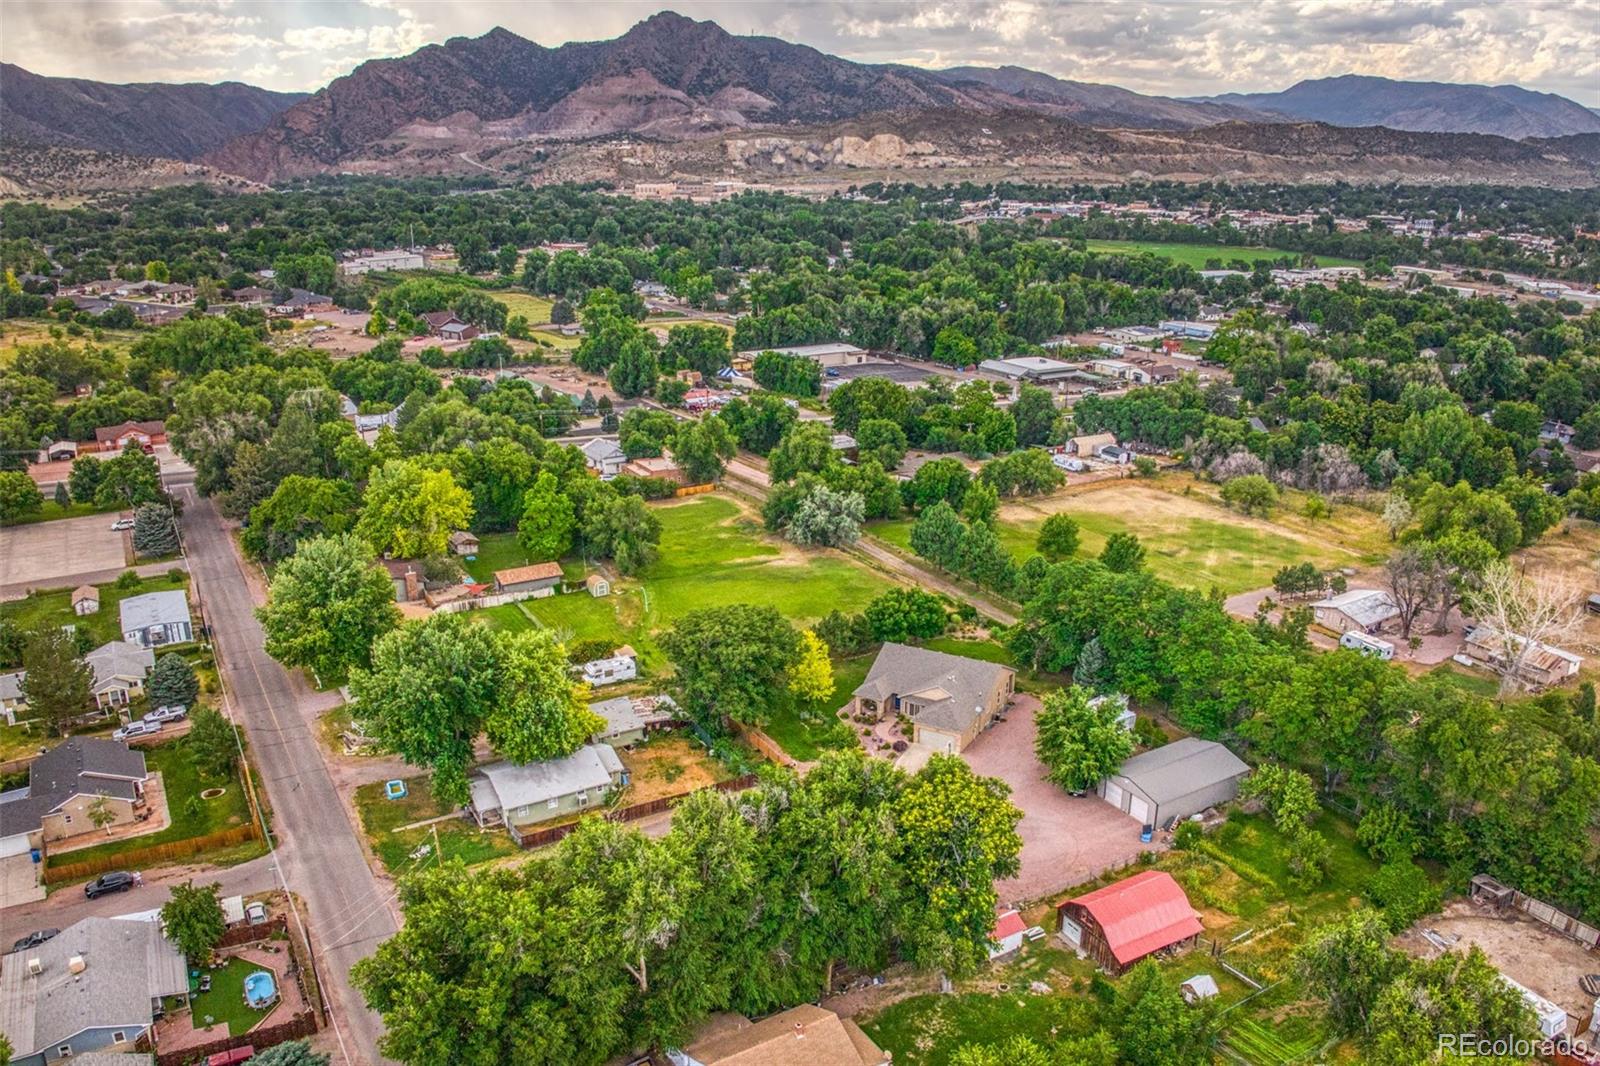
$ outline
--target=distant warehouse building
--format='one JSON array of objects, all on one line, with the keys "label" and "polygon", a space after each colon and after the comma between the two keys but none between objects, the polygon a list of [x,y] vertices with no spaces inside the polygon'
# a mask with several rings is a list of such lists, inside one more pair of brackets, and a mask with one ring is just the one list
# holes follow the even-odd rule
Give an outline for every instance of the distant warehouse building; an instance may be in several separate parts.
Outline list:
[{"label": "distant warehouse building", "polygon": [[1145,825],[1157,826],[1183,820],[1210,807],[1235,799],[1241,781],[1249,772],[1249,766],[1221,744],[1188,737],[1136,755],[1125,762],[1120,771],[1102,782],[1099,791],[1103,799]]},{"label": "distant warehouse building", "polygon": [[380,271],[421,270],[426,269],[426,261],[421,252],[402,249],[394,249],[354,256],[340,263],[340,272],[347,276],[358,276]]},{"label": "distant warehouse building", "polygon": [[1159,325],[1161,331],[1178,337],[1208,340],[1214,335],[1217,329],[1217,325],[1212,323],[1177,320],[1162,321]]},{"label": "distant warehouse building", "polygon": [[1067,363],[1049,358],[1032,356],[1020,356],[1008,358],[984,360],[979,366],[980,370],[1001,375],[1014,380],[1045,383],[1068,378],[1078,373],[1078,369]]},{"label": "distant warehouse building", "polygon": [[834,367],[866,363],[870,355],[866,350],[845,342],[832,342],[819,344],[753,349],[739,352],[737,357],[752,361],[761,354],[770,351],[785,355],[802,357],[814,360],[822,367]]}]

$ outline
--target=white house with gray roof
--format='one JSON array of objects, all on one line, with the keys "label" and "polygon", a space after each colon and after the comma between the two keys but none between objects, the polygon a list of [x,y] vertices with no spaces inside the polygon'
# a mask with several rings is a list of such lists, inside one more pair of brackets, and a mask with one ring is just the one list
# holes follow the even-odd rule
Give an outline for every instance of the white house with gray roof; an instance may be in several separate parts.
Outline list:
[{"label": "white house with gray roof", "polygon": [[1386,591],[1375,589],[1350,589],[1343,593],[1311,603],[1315,623],[1340,634],[1350,631],[1375,633],[1386,623],[1400,614],[1400,610]]},{"label": "white house with gray roof", "polygon": [[124,599],[120,605],[121,628],[126,641],[147,648],[170,644],[185,643],[194,640],[191,616],[186,592],[181,589],[149,593]]},{"label": "white house with gray roof", "polygon": [[1236,798],[1241,780],[1249,773],[1250,767],[1220,743],[1187,737],[1128,758],[1119,771],[1103,781],[1097,790],[1105,802],[1129,814],[1142,825],[1163,826]]},{"label": "white house with gray roof", "polygon": [[865,713],[879,717],[905,715],[912,720],[914,741],[938,752],[958,753],[964,750],[1009,702],[1014,690],[1015,671],[1003,665],[891,642],[884,644],[862,684],[855,690],[850,714]]},{"label": "white house with gray roof", "polygon": [[586,466],[603,480],[610,480],[616,477],[628,459],[616,438],[598,437],[584,442],[580,447],[580,451],[584,454]]},{"label": "white house with gray roof", "polygon": [[470,782],[471,812],[480,826],[503,824],[519,843],[522,831],[536,829],[539,823],[604,803],[613,789],[628,784],[628,773],[611,745],[590,743],[565,758],[525,764],[498,762],[481,768]]},{"label": "white house with gray roof", "polygon": [[40,1066],[61,1061],[79,1062],[90,1052],[131,1051],[136,1041],[150,1029],[163,997],[188,995],[188,971],[180,950],[164,936],[159,923],[92,917],[81,920],[44,944],[5,956],[0,963],[0,1029],[13,1047],[12,1066]]},{"label": "white house with gray roof", "polygon": [[93,650],[84,657],[84,661],[91,669],[93,676],[91,691],[98,707],[105,708],[124,706],[143,693],[145,680],[154,668],[156,655],[149,648],[124,641],[111,641]]}]

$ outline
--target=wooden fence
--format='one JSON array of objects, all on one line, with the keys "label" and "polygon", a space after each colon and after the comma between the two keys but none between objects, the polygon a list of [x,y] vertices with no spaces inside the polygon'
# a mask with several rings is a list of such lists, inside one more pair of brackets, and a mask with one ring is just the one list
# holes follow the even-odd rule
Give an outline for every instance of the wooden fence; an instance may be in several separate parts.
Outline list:
[{"label": "wooden fence", "polygon": [[262,838],[259,826],[253,822],[197,837],[127,850],[85,861],[57,863],[49,860],[43,873],[44,884],[54,884],[87,878],[113,870],[157,864],[190,857],[204,851],[234,846]]},{"label": "wooden fence", "polygon": [[319,1030],[315,1012],[306,1011],[295,1015],[288,1021],[272,1026],[261,1027],[240,1035],[227,1037],[205,1044],[173,1051],[156,1053],[154,1066],[190,1066],[204,1062],[210,1055],[249,1046],[258,1051],[294,1040],[312,1036]]},{"label": "wooden fence", "polygon": [[[595,813],[607,820],[618,822],[632,821],[671,809],[699,789],[612,810]],[[513,835],[513,839],[524,849],[534,849],[557,842],[576,830],[582,822],[581,818],[576,821],[545,829]],[[711,789],[724,792],[745,790],[758,783],[758,775],[752,773],[711,785]],[[593,813],[582,817],[595,817]]]},{"label": "wooden fence", "polygon": [[716,487],[714,483],[705,483],[697,485],[678,487],[673,494],[675,498],[682,498],[707,493],[714,491]]},{"label": "wooden fence", "polygon": [[757,728],[740,723],[735,723],[736,728],[742,738],[749,743],[769,759],[781,766],[792,767],[798,765],[798,761],[791,756],[772,738]]},{"label": "wooden fence", "polygon": [[275,934],[287,934],[287,920],[282,914],[266,922],[253,925],[247,923],[236,925],[226,930],[216,946],[218,949],[252,943],[270,938]]}]

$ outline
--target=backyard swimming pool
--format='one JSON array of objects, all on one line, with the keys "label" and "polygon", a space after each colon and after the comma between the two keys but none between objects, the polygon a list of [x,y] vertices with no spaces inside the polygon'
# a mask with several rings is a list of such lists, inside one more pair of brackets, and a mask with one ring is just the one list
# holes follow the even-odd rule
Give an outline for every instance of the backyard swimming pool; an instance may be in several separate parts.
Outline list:
[{"label": "backyard swimming pool", "polygon": [[248,1005],[254,1009],[259,1009],[273,1002],[277,995],[274,976],[270,972],[264,970],[251,973],[244,980],[244,994]]}]

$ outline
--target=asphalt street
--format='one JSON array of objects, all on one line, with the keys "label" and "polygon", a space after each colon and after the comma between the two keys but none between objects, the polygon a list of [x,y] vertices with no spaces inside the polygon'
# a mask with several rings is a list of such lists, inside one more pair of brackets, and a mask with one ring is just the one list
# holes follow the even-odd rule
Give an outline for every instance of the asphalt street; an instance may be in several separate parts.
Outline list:
[{"label": "asphalt street", "polygon": [[247,734],[251,761],[270,801],[278,867],[287,886],[305,905],[323,987],[335,1012],[335,1026],[344,1061],[354,1066],[376,1066],[387,1061],[376,1051],[383,1024],[349,983],[349,968],[399,929],[393,891],[374,877],[325,766],[314,732],[316,694],[300,674],[291,674],[267,655],[251,592],[233,544],[210,499],[198,498],[191,488],[173,486],[186,502],[182,524],[197,600],[212,632],[227,692],[227,709]]}]

